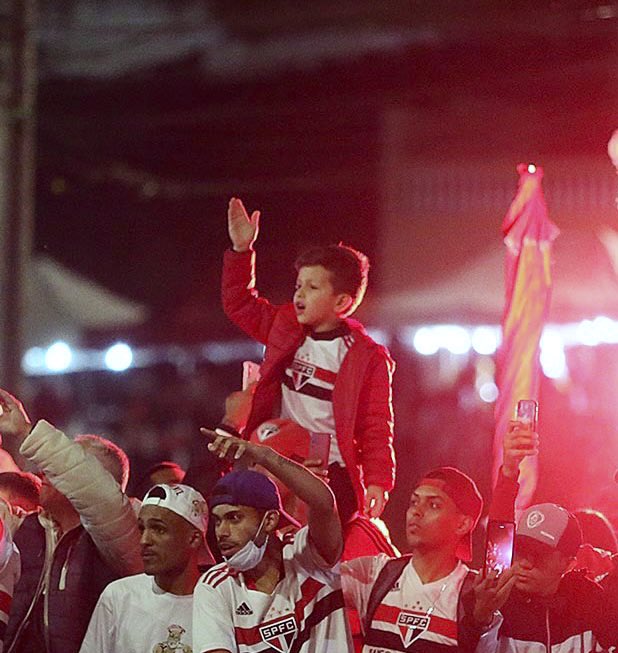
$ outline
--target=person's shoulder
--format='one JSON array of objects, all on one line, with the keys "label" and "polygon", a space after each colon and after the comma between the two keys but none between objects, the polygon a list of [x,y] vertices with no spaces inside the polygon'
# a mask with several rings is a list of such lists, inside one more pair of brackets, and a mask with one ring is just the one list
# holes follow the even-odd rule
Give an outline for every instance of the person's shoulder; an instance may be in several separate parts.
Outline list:
[{"label": "person's shoulder", "polygon": [[346,318],[345,323],[350,332],[350,337],[353,343],[353,347],[368,349],[376,355],[391,361],[392,358],[388,349],[386,346],[376,341],[367,331],[364,325],[358,320],[351,318]]},{"label": "person's shoulder", "polygon": [[128,594],[136,592],[140,593],[148,589],[152,586],[153,581],[152,577],[143,573],[135,575],[123,577],[110,582],[104,589],[102,593],[103,594],[116,597],[124,594]]},{"label": "person's shoulder", "polygon": [[213,590],[220,589],[225,583],[233,580],[234,574],[227,563],[223,562],[213,566],[204,573],[197,582],[197,587],[206,588]]}]

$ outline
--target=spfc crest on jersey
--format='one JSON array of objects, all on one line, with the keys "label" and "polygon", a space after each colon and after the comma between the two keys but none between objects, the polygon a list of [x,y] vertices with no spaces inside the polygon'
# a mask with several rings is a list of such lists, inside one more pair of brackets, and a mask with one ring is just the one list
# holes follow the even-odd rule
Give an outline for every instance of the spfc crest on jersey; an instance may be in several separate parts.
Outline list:
[{"label": "spfc crest on jersey", "polygon": [[280,653],[288,653],[288,652],[297,632],[297,627],[295,617],[290,615],[274,621],[260,627],[259,630],[262,640],[272,648]]},{"label": "spfc crest on jersey", "polygon": [[298,391],[308,382],[314,377],[316,370],[315,366],[295,358],[291,365],[292,380],[295,390]]},{"label": "spfc crest on jersey", "polygon": [[407,648],[423,634],[428,629],[430,621],[430,615],[405,611],[401,611],[398,616],[397,620],[397,624],[403,644]]}]

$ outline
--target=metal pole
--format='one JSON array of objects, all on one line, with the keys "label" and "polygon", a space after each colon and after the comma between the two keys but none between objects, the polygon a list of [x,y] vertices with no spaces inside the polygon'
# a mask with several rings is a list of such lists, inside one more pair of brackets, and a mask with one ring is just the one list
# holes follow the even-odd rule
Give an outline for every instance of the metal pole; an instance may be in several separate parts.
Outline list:
[{"label": "metal pole", "polygon": [[34,206],[35,152],[35,110],[37,81],[35,28],[36,0],[0,0],[0,138],[0,384],[18,393],[22,390],[21,358],[23,353],[23,343],[26,283],[32,246]]}]

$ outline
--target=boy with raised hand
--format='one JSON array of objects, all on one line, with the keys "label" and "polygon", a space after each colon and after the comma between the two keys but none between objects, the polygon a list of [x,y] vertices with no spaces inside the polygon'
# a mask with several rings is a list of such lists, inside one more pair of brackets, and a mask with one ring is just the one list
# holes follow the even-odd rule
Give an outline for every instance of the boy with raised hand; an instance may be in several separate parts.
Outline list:
[{"label": "boy with raised hand", "polygon": [[255,288],[255,252],[253,248],[259,229],[259,211],[249,215],[240,199],[231,198],[228,210],[228,229],[233,248],[225,253],[222,286],[223,307],[229,318],[249,335],[266,345],[260,380],[256,388],[245,432],[250,433],[266,420],[279,417],[290,419],[311,432],[331,434],[331,448],[328,463],[329,481],[337,499],[340,516],[344,524],[358,508],[370,517],[378,517],[382,512],[394,483],[393,421],[391,387],[394,364],[387,350],[373,341],[366,333],[361,324],[349,318],[362,300],[367,285],[368,261],[363,254],[343,245],[312,248],[296,260],[297,280],[292,303],[276,306],[259,296]]},{"label": "boy with raised hand", "polygon": [[209,569],[196,585],[194,596],[193,629],[193,646],[196,653],[256,653],[273,650],[303,653],[345,653],[352,648],[343,602],[338,565],[343,547],[341,527],[333,494],[323,481],[303,466],[282,456],[270,447],[202,429],[210,440],[209,449],[216,455],[233,460],[241,459],[250,466],[259,465],[287,486],[308,506],[308,524],[292,536],[279,537],[277,531],[283,522],[294,522],[283,510],[277,487],[269,477],[252,469],[234,470],[219,480],[208,501],[218,547],[225,561]]}]

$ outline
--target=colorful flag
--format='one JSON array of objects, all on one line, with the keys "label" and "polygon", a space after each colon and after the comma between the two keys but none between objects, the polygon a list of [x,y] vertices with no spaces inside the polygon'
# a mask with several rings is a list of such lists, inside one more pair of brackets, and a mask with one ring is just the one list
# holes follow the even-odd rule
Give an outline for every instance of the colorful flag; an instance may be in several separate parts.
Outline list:
[{"label": "colorful flag", "polygon": [[[539,347],[541,335],[549,309],[552,283],[551,270],[551,255],[552,243],[559,233],[558,229],[549,219],[541,185],[544,170],[532,165],[521,164],[516,168],[520,176],[517,194],[506,215],[502,227],[506,247],[505,274],[505,306],[502,323],[502,343],[498,353],[497,380],[499,395],[495,409],[496,429],[494,439],[494,480],[502,461],[502,443],[509,421],[513,418],[518,399],[538,399],[540,376]],[[536,485],[537,475],[537,457],[527,457],[522,464],[517,508],[521,509],[530,504]]]}]

